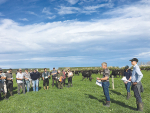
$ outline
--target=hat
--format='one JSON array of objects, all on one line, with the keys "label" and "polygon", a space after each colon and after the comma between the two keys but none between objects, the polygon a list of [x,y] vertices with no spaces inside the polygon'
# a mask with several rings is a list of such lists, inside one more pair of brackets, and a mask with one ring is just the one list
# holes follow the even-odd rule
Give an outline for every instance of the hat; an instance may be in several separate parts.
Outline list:
[{"label": "hat", "polygon": [[38,71],[37,70],[36,67],[34,70]]},{"label": "hat", "polygon": [[126,67],[125,65],[125,69],[128,69],[129,68],[128,64]]},{"label": "hat", "polygon": [[55,69],[55,67],[52,68]]},{"label": "hat", "polygon": [[2,71],[2,68],[0,68],[0,71]]},{"label": "hat", "polygon": [[19,71],[23,69],[19,68]]},{"label": "hat", "polygon": [[139,62],[138,61],[138,59],[136,58],[132,58],[134,59],[128,60],[132,62],[133,61]]},{"label": "hat", "polygon": [[25,70],[28,70],[28,68],[25,68]]},{"label": "hat", "polygon": [[8,70],[13,70],[11,68]]}]

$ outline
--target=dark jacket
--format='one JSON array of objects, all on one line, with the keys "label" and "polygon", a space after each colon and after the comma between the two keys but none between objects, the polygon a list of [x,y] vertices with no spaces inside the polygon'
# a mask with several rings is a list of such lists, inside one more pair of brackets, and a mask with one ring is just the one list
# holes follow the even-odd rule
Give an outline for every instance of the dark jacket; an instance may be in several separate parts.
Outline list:
[{"label": "dark jacket", "polygon": [[38,80],[36,79],[40,78],[40,73],[38,72],[34,73],[33,71],[30,75],[32,80]]}]

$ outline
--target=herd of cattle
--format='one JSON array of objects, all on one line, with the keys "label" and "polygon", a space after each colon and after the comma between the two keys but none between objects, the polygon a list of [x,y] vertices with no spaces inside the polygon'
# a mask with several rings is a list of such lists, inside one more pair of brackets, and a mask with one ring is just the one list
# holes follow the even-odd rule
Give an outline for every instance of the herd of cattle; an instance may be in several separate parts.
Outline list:
[{"label": "herd of cattle", "polygon": [[[79,70],[77,71],[72,71],[74,75],[78,75],[79,77],[79,74],[82,74],[82,80],[84,80],[86,78],[90,80],[90,82],[93,78],[92,79],[92,74],[98,74],[102,75],[103,74],[103,70]],[[117,76],[122,77],[123,77],[124,73],[125,70],[123,69],[114,69],[112,70],[110,69],[111,72],[110,77],[112,77],[112,74],[116,79]],[[150,68],[142,68],[144,69],[140,69],[143,70],[150,71]],[[42,72],[40,75],[42,76]],[[130,69],[131,71],[133,70],[131,69]],[[66,75],[67,77],[67,72]],[[51,72],[50,73],[51,75]]]}]

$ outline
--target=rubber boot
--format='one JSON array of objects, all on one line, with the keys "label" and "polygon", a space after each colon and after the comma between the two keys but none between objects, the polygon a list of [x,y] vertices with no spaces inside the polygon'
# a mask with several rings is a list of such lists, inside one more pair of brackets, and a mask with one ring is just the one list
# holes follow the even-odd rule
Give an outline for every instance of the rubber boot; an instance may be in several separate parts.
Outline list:
[{"label": "rubber boot", "polygon": [[67,87],[69,88],[70,87],[70,83],[69,82]]},{"label": "rubber boot", "polygon": [[49,86],[47,86],[47,91],[49,88]]},{"label": "rubber boot", "polygon": [[1,92],[0,95],[0,100],[2,100],[1,96]]},{"label": "rubber boot", "polygon": [[104,106],[109,107],[110,107],[110,101],[106,101],[106,105],[105,103]]},{"label": "rubber boot", "polygon": [[138,104],[138,111],[143,111],[143,103],[141,102],[139,103]]},{"label": "rubber boot", "polygon": [[10,93],[11,96],[13,96],[12,90]]},{"label": "rubber boot", "polygon": [[3,95],[5,96],[5,100],[8,100],[7,95],[8,94]]},{"label": "rubber boot", "polygon": [[137,109],[136,110],[140,109],[139,108],[138,101],[136,100]]},{"label": "rubber boot", "polygon": [[130,92],[127,92],[127,99],[126,97],[127,101],[130,97]]},{"label": "rubber boot", "polygon": [[44,85],[44,90],[46,90],[46,87]]}]

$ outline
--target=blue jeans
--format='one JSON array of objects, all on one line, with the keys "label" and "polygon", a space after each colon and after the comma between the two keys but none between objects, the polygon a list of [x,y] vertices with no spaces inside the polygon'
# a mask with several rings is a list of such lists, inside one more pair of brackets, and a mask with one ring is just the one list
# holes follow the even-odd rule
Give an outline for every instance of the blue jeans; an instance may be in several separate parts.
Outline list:
[{"label": "blue jeans", "polygon": [[27,80],[26,82],[27,92],[29,92],[30,86],[30,81]]},{"label": "blue jeans", "polygon": [[106,101],[110,101],[109,90],[109,82],[102,82],[103,91],[106,98]]},{"label": "blue jeans", "polygon": [[[37,79],[37,80],[32,80],[32,83],[33,83],[33,91],[35,91],[36,88],[36,91],[38,91],[38,82],[40,81]],[[35,88],[35,87],[37,87]]]},{"label": "blue jeans", "polygon": [[125,85],[127,92],[131,92],[130,91],[131,82],[129,82],[126,84]]}]

